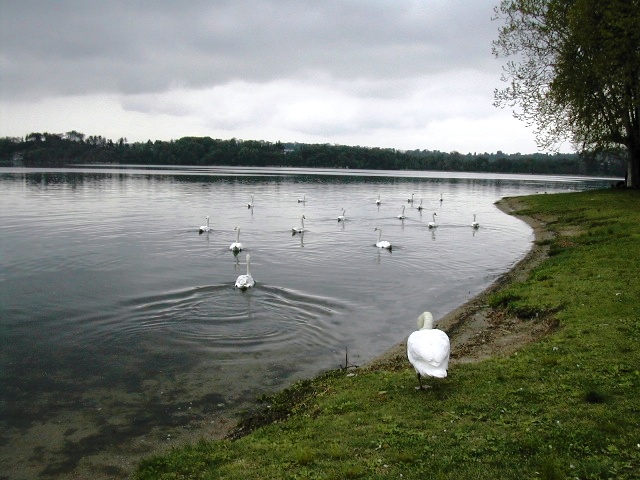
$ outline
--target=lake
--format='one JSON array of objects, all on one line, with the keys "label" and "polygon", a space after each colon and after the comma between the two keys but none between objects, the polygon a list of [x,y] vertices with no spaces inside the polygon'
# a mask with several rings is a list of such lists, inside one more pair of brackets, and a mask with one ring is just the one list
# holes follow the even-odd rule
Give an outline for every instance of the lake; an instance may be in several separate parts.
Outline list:
[{"label": "lake", "polygon": [[[171,445],[221,433],[243,411],[255,406],[257,397],[334,367],[363,364],[412,333],[418,314],[429,309],[437,320],[484,289],[527,254],[534,236],[529,226],[493,206],[500,197],[609,187],[612,179],[420,172],[228,168],[130,168],[29,169],[0,168],[0,406],[0,478],[123,478],[141,457]],[[244,292],[234,288],[235,279],[246,272],[246,253],[250,254],[255,287]],[[244,250],[236,256],[229,249],[239,227]],[[378,228],[394,248],[390,251],[377,248]],[[208,215],[211,232],[198,233]],[[304,221],[304,234],[292,233]],[[476,213],[480,228],[470,227]],[[426,227],[435,217],[436,229]],[[337,221],[344,208],[346,220]]]}]

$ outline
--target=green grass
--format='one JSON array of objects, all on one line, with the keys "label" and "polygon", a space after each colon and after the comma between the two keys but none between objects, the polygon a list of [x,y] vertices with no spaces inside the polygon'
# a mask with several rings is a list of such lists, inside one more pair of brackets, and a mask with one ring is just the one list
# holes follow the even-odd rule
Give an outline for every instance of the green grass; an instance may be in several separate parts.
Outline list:
[{"label": "green grass", "polygon": [[638,479],[640,464],[640,191],[613,190],[525,197],[526,210],[517,212],[548,220],[548,228],[557,234],[549,243],[550,256],[532,272],[526,281],[505,286],[490,297],[491,308],[507,310],[525,323],[550,318],[559,326],[549,335],[508,357],[498,357],[476,364],[453,364],[448,379],[430,382],[434,387],[418,393],[414,374],[408,362],[375,371],[356,371],[355,377],[338,370],[298,384],[270,399],[272,416],[263,418],[265,424],[236,440],[206,441],[142,461],[134,479],[300,478],[319,479],[384,478],[477,479]]}]

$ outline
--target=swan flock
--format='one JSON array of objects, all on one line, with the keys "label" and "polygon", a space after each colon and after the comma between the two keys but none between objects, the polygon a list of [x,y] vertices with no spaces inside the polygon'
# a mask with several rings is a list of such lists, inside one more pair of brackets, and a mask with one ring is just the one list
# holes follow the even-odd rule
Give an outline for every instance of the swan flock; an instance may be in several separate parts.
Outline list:
[{"label": "swan flock", "polygon": [[[255,283],[250,273],[250,257],[248,254],[246,258],[247,264],[247,274],[238,276],[235,286],[242,289],[251,288]],[[392,245],[388,240],[382,240],[382,227],[375,227],[373,230],[378,232],[378,237],[375,245],[377,248],[390,250],[394,249]],[[429,321],[426,311],[420,318],[424,324],[416,334],[424,330],[428,330],[432,331],[428,335],[438,335],[439,330],[430,327],[434,320]],[[240,241],[240,226],[233,228],[236,232],[236,241],[230,245],[229,249],[236,255],[244,249],[243,245]],[[300,218],[300,226],[291,228],[293,235],[300,234],[302,235],[305,231],[305,227],[304,222],[307,216],[303,215]],[[212,231],[210,224],[210,217],[206,215],[206,224],[199,227],[199,234]],[[437,227],[436,220],[437,213],[433,211],[432,219],[427,225],[428,229],[433,229]],[[474,212],[473,219],[470,225],[475,230],[479,228],[479,224],[477,221],[477,216]],[[406,218],[405,213],[405,205],[401,205],[401,212],[396,218],[403,220]],[[342,208],[342,212],[337,218],[338,222],[346,221],[345,208]],[[252,194],[247,205],[248,208],[252,209],[254,205],[254,195]],[[306,194],[299,198],[296,202],[304,204],[306,201]],[[406,202],[413,204],[415,195],[413,192]],[[379,207],[381,203],[380,195],[377,195],[374,203]],[[423,209],[423,200],[421,197],[419,205],[416,207],[419,212]],[[410,355],[415,358],[416,350],[412,349]],[[446,377],[446,363],[444,363],[444,374]],[[438,201],[442,202],[442,193]],[[420,373],[419,376],[427,373]],[[427,335],[423,333],[422,336]]]}]

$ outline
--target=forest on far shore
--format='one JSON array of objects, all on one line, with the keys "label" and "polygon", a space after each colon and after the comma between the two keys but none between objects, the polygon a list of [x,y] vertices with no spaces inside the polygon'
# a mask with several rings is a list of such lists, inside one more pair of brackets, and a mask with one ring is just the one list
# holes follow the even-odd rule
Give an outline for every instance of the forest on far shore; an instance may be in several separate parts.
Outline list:
[{"label": "forest on far shore", "polygon": [[434,170],[438,171],[584,175],[624,177],[626,168],[625,157],[619,152],[603,152],[596,154],[535,153],[531,154],[481,153],[442,152],[435,150],[403,150],[384,148],[322,144],[288,143],[233,139],[224,140],[207,137],[184,137],[177,140],[128,143],[124,137],[115,141],[99,136],[88,136],[75,131],[63,134],[31,133],[22,138],[8,137],[0,138],[0,166],[53,167],[71,166],[75,164],[111,164],[274,167],[333,168],[400,170]]}]

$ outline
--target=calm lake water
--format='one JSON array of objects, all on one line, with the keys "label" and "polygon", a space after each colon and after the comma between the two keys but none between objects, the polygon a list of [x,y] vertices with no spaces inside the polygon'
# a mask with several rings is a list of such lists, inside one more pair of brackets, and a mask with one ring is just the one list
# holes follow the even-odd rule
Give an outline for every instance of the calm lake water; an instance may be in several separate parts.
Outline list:
[{"label": "calm lake water", "polygon": [[[344,364],[347,348],[350,364],[362,364],[413,332],[417,316],[428,308],[437,319],[481,291],[526,254],[534,237],[529,227],[493,206],[499,197],[608,187],[612,179],[465,174],[331,170],[190,168],[186,169],[86,168],[69,170],[0,169],[0,452],[1,478],[125,478],[140,457],[167,446],[215,434],[240,411],[253,407],[257,396],[286,387],[295,381]],[[250,253],[255,288],[244,292],[234,289],[235,278],[246,271],[245,253]],[[383,228],[382,238],[393,243],[393,251],[376,249],[377,227]],[[236,257],[228,248],[236,238],[236,226],[245,249]],[[291,227],[298,227],[304,214],[305,233],[292,235]],[[209,215],[212,232],[198,234]],[[477,231],[470,227],[474,212],[481,226]],[[426,228],[436,212],[437,229]],[[336,221],[344,207],[347,220]],[[406,219],[397,219],[404,206]],[[253,195],[254,208],[246,207]]]}]

